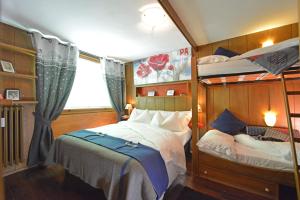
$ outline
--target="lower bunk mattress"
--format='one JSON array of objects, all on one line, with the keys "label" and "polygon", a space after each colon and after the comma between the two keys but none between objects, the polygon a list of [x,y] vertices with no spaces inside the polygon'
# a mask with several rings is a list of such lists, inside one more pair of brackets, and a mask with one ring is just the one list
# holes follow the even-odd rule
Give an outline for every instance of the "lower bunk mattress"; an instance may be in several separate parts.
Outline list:
[{"label": "lower bunk mattress", "polygon": [[[293,165],[292,163],[289,142],[281,142],[261,141],[257,141],[250,136],[242,134],[234,137],[225,133],[215,130],[210,130],[198,141],[197,145],[200,151],[235,162],[253,166],[276,170],[289,171],[293,171]],[[297,149],[300,149],[299,144],[296,144]],[[298,160],[300,160],[298,156]]]}]

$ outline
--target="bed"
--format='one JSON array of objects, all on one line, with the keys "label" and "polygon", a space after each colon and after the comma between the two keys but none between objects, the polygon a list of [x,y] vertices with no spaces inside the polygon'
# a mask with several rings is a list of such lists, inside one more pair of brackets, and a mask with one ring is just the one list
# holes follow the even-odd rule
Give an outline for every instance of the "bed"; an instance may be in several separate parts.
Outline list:
[{"label": "bed", "polygon": [[[64,135],[55,140],[46,162],[47,165],[56,164],[60,164],[71,174],[78,177],[93,187],[103,189],[107,199],[128,199],[132,200],[137,199],[162,199],[164,194],[165,190],[159,195],[153,182],[153,170],[149,174],[149,166],[147,169],[140,160],[132,158],[130,155],[126,155],[110,148],[86,141],[81,138],[75,137],[71,134]],[[112,137],[124,140],[128,146],[135,148],[135,145],[142,145],[148,148],[158,151],[163,161],[167,173],[163,174],[164,167],[153,167],[157,171],[168,178],[167,183],[168,188],[178,175],[186,173],[186,163],[184,149],[184,145],[190,140],[191,134],[191,130],[187,127],[181,131],[170,130],[162,125],[157,126],[150,122],[159,114],[165,119],[170,115],[187,116],[186,120],[191,117],[190,111],[173,112],[161,111],[152,111],[135,109],[131,115],[131,119],[139,117],[139,121],[133,120],[123,121],[118,123],[86,130],[85,133],[93,133],[92,137],[98,134],[104,137]],[[155,177],[156,181],[161,177]],[[140,146],[138,146],[139,151],[141,151]],[[145,112],[148,112],[145,118]]]},{"label": "bed", "polygon": [[[196,172],[200,177],[224,184],[244,191],[256,194],[267,199],[279,199],[281,189],[287,187],[295,187],[295,180],[293,170],[292,159],[288,160],[282,155],[275,155],[254,148],[248,145],[233,142],[228,149],[222,149],[222,145],[227,141],[221,138],[218,148],[211,148],[210,143],[203,143],[207,138],[206,133],[200,140],[196,149],[199,148],[197,155],[198,166],[196,166]],[[198,59],[197,63],[198,75],[198,80],[206,86],[216,84],[226,84],[276,80],[281,78],[281,73],[284,73],[285,80],[300,79],[299,66],[299,38],[294,38],[271,46],[252,50],[243,54],[231,58],[213,55]],[[291,146],[285,142],[285,150],[290,150]],[[231,142],[237,140],[231,138]]]},{"label": "bed", "polygon": [[[200,58],[197,65],[198,73],[199,80],[206,84],[222,84],[227,83],[246,82],[253,81],[270,80],[279,79],[281,76],[272,74],[259,64],[252,60],[261,55],[265,55],[278,52],[283,51],[287,49],[299,46],[299,38],[293,38],[271,46],[252,50],[241,55],[236,56],[228,59],[215,62],[210,62],[202,64]],[[300,66],[299,62],[291,61],[293,62],[292,66],[289,66],[290,70],[297,70]],[[299,78],[299,75],[288,75],[287,78]]]}]

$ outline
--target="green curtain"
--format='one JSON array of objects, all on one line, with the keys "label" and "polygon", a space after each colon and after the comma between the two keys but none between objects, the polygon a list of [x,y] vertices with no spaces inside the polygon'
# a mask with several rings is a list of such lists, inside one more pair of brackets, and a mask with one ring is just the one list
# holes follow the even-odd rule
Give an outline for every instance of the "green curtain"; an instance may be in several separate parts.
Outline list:
[{"label": "green curtain", "polygon": [[43,37],[40,33],[34,32],[32,37],[34,46],[37,51],[36,64],[36,70],[38,78],[36,91],[38,103],[35,113],[35,123],[33,136],[29,152],[28,161],[28,166],[32,166],[43,163],[47,156],[53,140],[53,136],[51,126],[52,121],[56,119],[63,110],[70,93],[75,77],[76,63],[78,55],[78,49],[70,44],[62,44],[56,39],[51,39]]},{"label": "green curtain", "polygon": [[117,113],[117,120],[120,121],[121,117],[124,113],[125,103],[125,67],[123,63],[117,62],[113,60],[111,60],[105,59],[105,74],[108,90],[110,97],[111,103],[114,109]]}]

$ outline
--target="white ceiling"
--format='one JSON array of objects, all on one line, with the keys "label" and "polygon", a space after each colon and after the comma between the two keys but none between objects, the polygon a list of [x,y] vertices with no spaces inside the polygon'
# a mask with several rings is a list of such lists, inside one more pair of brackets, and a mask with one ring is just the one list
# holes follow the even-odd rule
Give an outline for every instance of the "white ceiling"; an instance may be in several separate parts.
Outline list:
[{"label": "white ceiling", "polygon": [[106,56],[118,58],[126,61],[140,59],[158,53],[167,52],[181,48],[190,46],[183,36],[178,30],[172,22],[168,30],[160,31],[145,29],[141,23],[141,15],[140,8],[148,4],[158,2],[155,0],[0,0],[2,12],[1,15],[2,21],[17,26],[22,26],[27,29],[30,28],[37,29],[44,33],[57,36],[63,40],[69,41],[75,43],[80,49],[99,56]]},{"label": "white ceiling", "polygon": [[198,45],[205,44],[251,33],[277,27],[297,22],[298,21],[297,10],[297,0],[190,0],[186,1],[182,0],[170,0],[170,2],[185,25]]},{"label": "white ceiling", "polygon": [[[1,13],[1,20],[12,25],[21,26],[28,28],[38,29],[44,33],[57,36],[64,40],[75,43],[80,49],[96,55],[103,56],[115,57],[126,61],[140,59],[158,53],[167,52],[185,47],[190,46],[172,22],[167,30],[160,31],[154,30],[154,32],[142,26],[140,9],[144,6],[151,3],[156,3],[156,0],[0,0],[2,12]],[[292,23],[297,22],[297,0],[187,0],[169,0],[198,45],[209,43],[255,32]]]}]

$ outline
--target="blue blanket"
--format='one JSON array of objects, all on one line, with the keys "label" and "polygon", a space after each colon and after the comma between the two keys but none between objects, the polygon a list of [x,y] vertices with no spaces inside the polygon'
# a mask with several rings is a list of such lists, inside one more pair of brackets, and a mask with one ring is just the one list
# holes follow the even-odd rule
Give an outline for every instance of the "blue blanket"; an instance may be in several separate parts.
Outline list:
[{"label": "blue blanket", "polygon": [[168,176],[165,164],[160,154],[160,152],[145,145],[132,143],[122,139],[90,131],[84,130],[68,133],[67,136],[72,136],[107,148],[122,154],[126,155],[135,159],[141,164],[147,173],[155,191],[157,195],[158,200],[166,190],[168,186]]}]

